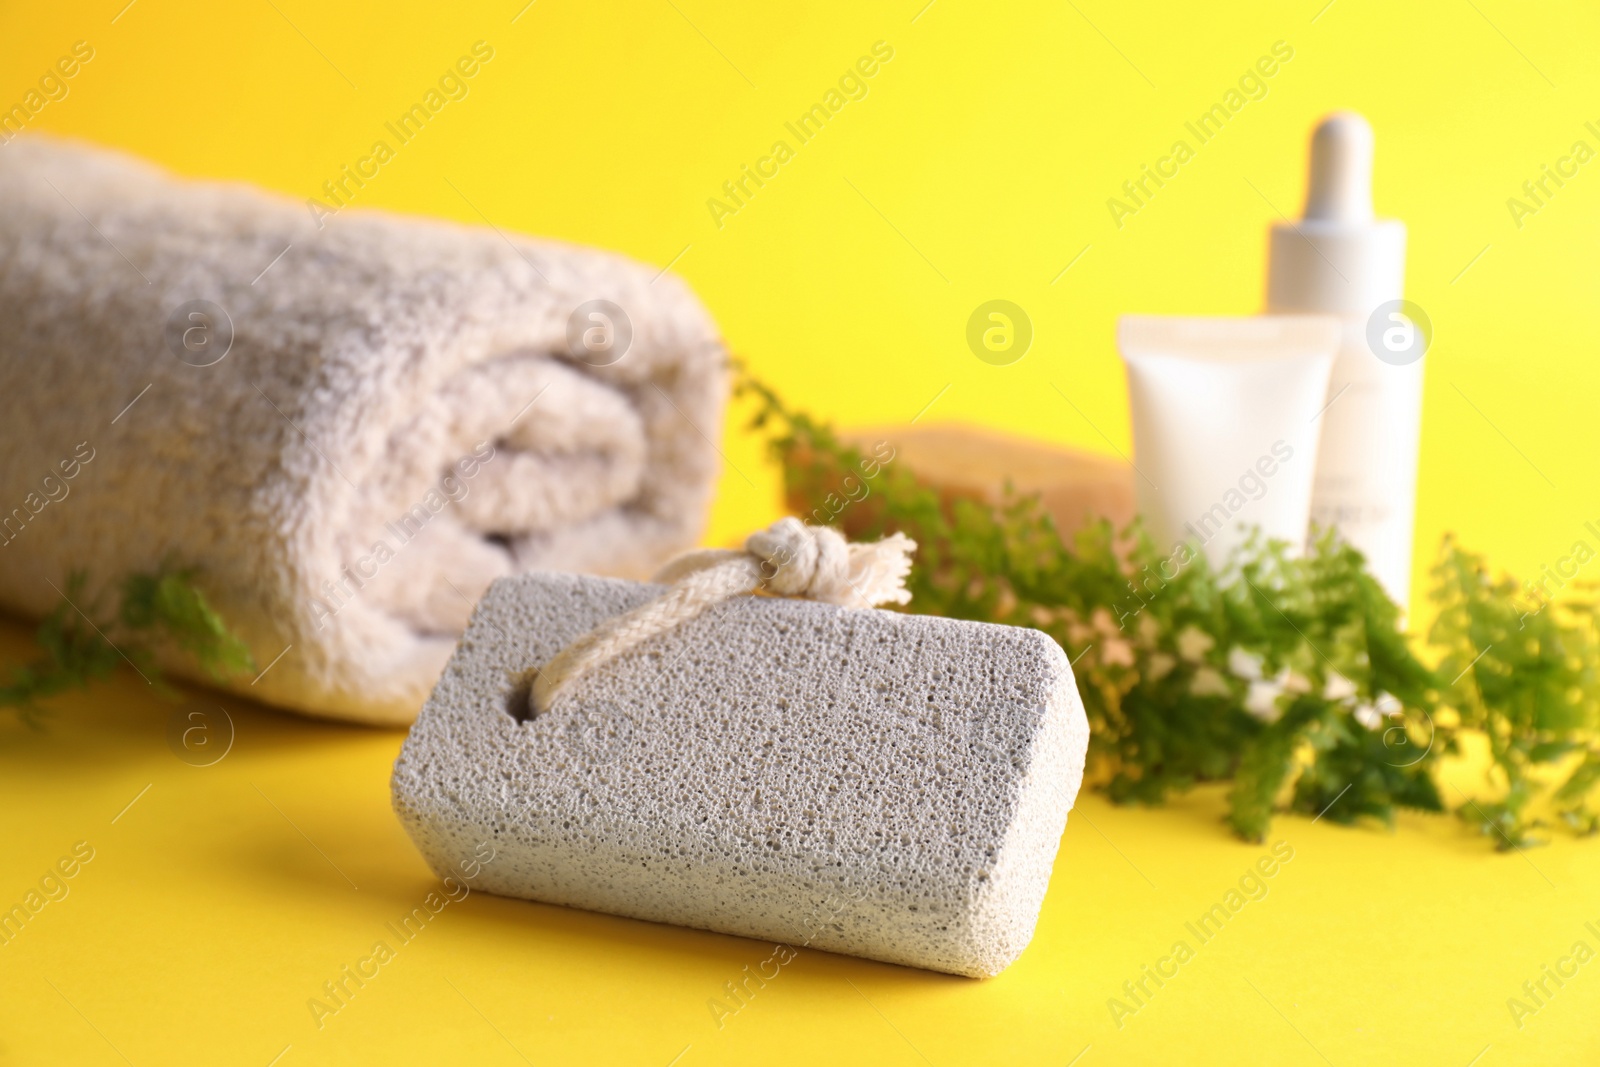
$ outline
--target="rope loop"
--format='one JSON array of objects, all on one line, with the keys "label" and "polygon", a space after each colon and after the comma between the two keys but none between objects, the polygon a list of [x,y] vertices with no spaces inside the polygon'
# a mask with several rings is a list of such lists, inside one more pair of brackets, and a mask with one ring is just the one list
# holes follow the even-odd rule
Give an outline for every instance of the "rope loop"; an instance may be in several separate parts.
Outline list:
[{"label": "rope loop", "polygon": [[624,652],[695,617],[713,605],[734,596],[760,592],[786,597],[808,599],[848,607],[872,607],[886,603],[907,604],[912,596],[905,586],[916,544],[899,532],[874,543],[851,543],[835,529],[807,525],[795,517],[786,517],[749,536],[743,550],[700,550],[684,554],[667,563],[654,578],[670,586],[661,596],[607,621],[573,642],[537,671],[529,695],[534,715],[546,713],[563,688]]}]

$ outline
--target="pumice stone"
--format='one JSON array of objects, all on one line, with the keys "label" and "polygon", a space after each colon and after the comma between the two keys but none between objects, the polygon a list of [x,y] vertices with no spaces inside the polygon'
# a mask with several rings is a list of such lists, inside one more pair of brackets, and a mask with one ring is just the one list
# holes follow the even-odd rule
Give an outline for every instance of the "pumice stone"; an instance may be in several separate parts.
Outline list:
[{"label": "pumice stone", "polygon": [[660,596],[663,586],[570,574],[534,573],[499,579],[489,588],[403,746],[391,781],[394,809],[423,856],[441,875],[485,839],[497,849],[475,886],[503,895],[809,947],[969,976],[996,975],[1020,955],[1033,934],[1067,816],[1081,783],[1089,728],[1068,660],[1056,643],[1037,630],[765,596],[738,596],[638,645],[567,687],[546,712],[534,715],[529,693],[538,668],[601,623]]}]

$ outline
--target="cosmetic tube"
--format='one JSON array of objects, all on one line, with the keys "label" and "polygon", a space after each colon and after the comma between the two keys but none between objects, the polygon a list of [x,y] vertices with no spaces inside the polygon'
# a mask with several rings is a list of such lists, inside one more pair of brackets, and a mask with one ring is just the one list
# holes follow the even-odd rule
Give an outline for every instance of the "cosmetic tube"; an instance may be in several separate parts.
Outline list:
[{"label": "cosmetic tube", "polygon": [[1214,567],[1221,567],[1255,527],[1266,538],[1286,541],[1295,553],[1303,549],[1307,531],[1321,417],[1334,356],[1341,339],[1340,320],[1330,315],[1283,315],[1236,318],[1125,316],[1119,320],[1118,343],[1128,376],[1139,509],[1159,550],[1196,545]]}]

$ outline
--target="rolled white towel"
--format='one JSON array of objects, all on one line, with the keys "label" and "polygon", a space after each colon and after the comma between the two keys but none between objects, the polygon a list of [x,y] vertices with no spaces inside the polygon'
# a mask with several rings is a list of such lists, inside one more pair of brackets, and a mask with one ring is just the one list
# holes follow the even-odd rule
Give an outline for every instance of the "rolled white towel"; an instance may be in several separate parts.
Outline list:
[{"label": "rolled white towel", "polygon": [[352,209],[322,223],[304,206],[241,185],[182,181],[133,159],[71,142],[25,135],[0,148],[0,604],[34,617],[59,604],[66,574],[85,569],[94,588],[170,561],[196,569],[201,588],[267,671],[235,685],[251,697],[309,713],[379,723],[409,723],[429,692],[478,598],[496,577],[535,568],[640,576],[699,537],[718,466],[717,442],[726,392],[726,354],[714,326],[685,283],[617,256],[478,228]]}]

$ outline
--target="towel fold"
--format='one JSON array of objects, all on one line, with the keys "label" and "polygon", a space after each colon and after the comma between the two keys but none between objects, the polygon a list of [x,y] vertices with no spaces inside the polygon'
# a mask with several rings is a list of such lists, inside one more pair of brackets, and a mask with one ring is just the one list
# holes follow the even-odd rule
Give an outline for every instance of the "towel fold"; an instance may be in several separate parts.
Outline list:
[{"label": "towel fold", "polygon": [[56,139],[23,135],[0,149],[0,581],[0,604],[32,617],[51,610],[74,569],[105,585],[169,561],[196,568],[202,589],[266,671],[235,685],[241,694],[308,713],[379,723],[409,723],[429,692],[478,598],[496,577],[535,568],[639,577],[698,538],[716,475],[727,357],[712,322],[681,280],[609,254],[477,228],[352,209],[320,222],[306,207],[244,186],[182,181],[130,158]]}]

